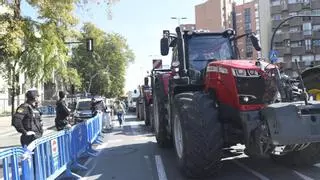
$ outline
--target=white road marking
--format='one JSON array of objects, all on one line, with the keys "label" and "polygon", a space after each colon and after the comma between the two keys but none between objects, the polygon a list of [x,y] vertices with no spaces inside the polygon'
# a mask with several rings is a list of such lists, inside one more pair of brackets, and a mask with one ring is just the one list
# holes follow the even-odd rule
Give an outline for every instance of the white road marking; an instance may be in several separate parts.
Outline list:
[{"label": "white road marking", "polygon": [[155,155],[155,158],[157,170],[158,174],[159,180],[167,180],[167,177],[165,171],[164,166],[162,162],[161,156],[159,155]]},{"label": "white road marking", "polygon": [[316,164],[313,166],[320,168],[320,163]]},{"label": "white road marking", "polygon": [[309,177],[297,171],[294,170],[292,171],[304,180],[316,180],[314,179]]},{"label": "white road marking", "polygon": [[270,180],[270,179],[258,172],[239,162],[236,160],[232,160],[233,163],[246,170],[246,171],[251,173],[257,177],[262,180]]},{"label": "white road marking", "polygon": [[154,180],[155,179],[153,174],[152,171],[152,164],[150,159],[148,155],[145,155],[144,157],[149,171],[151,175],[151,180]]}]

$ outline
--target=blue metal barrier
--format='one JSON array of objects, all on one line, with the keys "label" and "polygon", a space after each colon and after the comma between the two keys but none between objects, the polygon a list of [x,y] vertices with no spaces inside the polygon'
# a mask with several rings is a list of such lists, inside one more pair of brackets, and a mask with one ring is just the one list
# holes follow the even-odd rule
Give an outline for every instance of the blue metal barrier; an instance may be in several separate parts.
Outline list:
[{"label": "blue metal barrier", "polygon": [[[33,180],[54,179],[63,174],[68,177],[82,178],[78,175],[74,173],[70,170],[76,168],[82,170],[88,170],[85,166],[80,165],[78,162],[79,157],[84,154],[95,155],[91,144],[102,142],[98,139],[101,137],[102,125],[102,113],[98,113],[98,115],[82,123],[80,123],[68,130],[55,132],[35,140],[25,149],[16,147],[0,151],[0,158],[3,162],[4,179],[7,180],[11,179],[18,180]],[[20,157],[24,157],[23,161]]]},{"label": "blue metal barrier", "polygon": [[22,166],[26,166],[27,161],[21,158],[25,151],[23,148],[15,147],[16,148],[5,149],[1,151],[0,152],[0,160],[2,161],[3,171],[3,179],[6,180],[12,179],[16,180],[25,179],[29,179],[28,176],[29,173],[26,168],[22,168]]}]

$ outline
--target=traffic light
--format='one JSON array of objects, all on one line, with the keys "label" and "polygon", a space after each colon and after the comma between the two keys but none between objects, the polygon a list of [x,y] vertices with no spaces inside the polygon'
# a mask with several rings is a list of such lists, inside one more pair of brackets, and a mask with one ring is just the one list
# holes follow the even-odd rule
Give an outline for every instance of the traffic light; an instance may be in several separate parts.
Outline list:
[{"label": "traffic light", "polygon": [[87,40],[86,38],[86,43],[87,51],[92,52],[93,52],[93,39],[92,38],[88,38]]}]

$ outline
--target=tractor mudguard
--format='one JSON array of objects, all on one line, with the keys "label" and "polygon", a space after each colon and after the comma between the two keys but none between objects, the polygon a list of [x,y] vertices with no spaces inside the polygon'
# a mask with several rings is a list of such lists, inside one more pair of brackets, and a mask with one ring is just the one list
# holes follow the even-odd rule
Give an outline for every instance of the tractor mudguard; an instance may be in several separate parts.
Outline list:
[{"label": "tractor mudguard", "polygon": [[316,142],[320,142],[320,103],[315,101],[310,102],[311,105],[305,105],[304,102],[284,103],[277,103],[269,105],[265,108],[261,110],[261,118],[266,121],[269,129],[271,144],[276,145],[283,145],[300,144]]}]

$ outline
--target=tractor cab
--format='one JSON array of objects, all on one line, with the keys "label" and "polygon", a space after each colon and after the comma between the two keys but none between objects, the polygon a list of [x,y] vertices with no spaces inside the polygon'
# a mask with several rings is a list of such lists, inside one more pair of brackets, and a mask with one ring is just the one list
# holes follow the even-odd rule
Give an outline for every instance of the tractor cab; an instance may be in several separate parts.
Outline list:
[{"label": "tractor cab", "polygon": [[163,37],[161,40],[161,53],[163,56],[168,55],[170,46],[172,49],[172,59],[171,68],[175,70],[175,73],[179,74],[180,77],[188,77],[190,84],[203,84],[203,78],[208,64],[213,61],[228,60],[233,60],[238,59],[238,51],[234,41],[237,39],[246,36],[251,38],[252,43],[257,50],[261,49],[259,45],[258,39],[254,35],[254,33],[249,33],[242,35],[238,37],[235,37],[235,31],[231,29],[228,29],[223,32],[218,33],[199,31],[195,30],[189,31],[181,31],[178,26],[176,29],[176,34],[172,34],[166,30],[163,31]]}]

